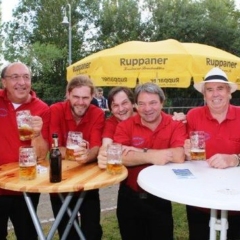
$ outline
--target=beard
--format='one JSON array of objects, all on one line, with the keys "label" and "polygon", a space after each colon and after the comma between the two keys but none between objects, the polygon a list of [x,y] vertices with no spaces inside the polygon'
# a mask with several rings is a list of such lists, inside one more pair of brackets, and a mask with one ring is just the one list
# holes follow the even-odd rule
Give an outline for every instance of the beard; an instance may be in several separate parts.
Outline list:
[{"label": "beard", "polygon": [[71,109],[73,114],[76,118],[82,118],[87,110],[88,108],[88,107],[84,105],[85,106],[79,105],[71,105]]}]

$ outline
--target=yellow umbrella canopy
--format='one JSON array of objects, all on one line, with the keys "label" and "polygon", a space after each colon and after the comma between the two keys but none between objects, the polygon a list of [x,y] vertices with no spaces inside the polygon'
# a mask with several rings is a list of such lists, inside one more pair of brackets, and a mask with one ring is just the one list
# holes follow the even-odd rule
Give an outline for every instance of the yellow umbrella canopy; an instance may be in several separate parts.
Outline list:
[{"label": "yellow umbrella canopy", "polygon": [[[174,87],[185,88],[189,87],[192,76],[196,82],[201,81],[205,75],[210,69],[218,64],[224,64],[229,66],[224,69],[227,74],[231,73],[231,81],[236,81],[240,76],[240,58],[219,49],[211,47],[206,45],[193,43],[181,43],[174,39],[162,40],[164,41],[152,42],[131,41],[119,45],[115,47],[103,50],[93,54],[73,64],[67,68],[67,81],[73,77],[80,74],[86,74],[90,76],[96,86],[122,86],[135,87],[137,83],[152,82],[156,83],[162,87]],[[231,62],[231,64],[227,64],[224,62]]]},{"label": "yellow umbrella canopy", "polygon": [[194,82],[202,81],[204,77],[209,70],[214,67],[218,67],[222,69],[227,75],[230,81],[237,83],[240,82],[240,58],[232,54],[217,48],[207,45],[196,43],[182,43],[182,44],[188,53],[191,54],[192,58],[190,70],[194,79]]}]

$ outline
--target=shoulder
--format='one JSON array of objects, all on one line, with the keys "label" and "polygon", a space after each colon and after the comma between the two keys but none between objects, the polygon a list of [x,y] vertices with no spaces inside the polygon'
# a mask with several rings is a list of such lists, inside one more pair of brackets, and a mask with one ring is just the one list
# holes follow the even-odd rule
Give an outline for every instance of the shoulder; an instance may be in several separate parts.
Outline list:
[{"label": "shoulder", "polygon": [[26,107],[30,109],[33,114],[41,115],[47,113],[49,113],[49,108],[48,104],[43,101],[39,98],[37,97],[33,97],[29,103],[26,103]]},{"label": "shoulder", "polygon": [[240,107],[239,106],[231,105],[229,106],[228,117],[232,118],[236,118],[235,117],[239,119],[240,115]]},{"label": "shoulder", "polygon": [[182,121],[173,120],[173,116],[162,111],[161,113],[162,117],[162,122],[165,126],[169,126],[167,125],[175,127],[184,125],[182,122]]},{"label": "shoulder", "polygon": [[206,109],[206,106],[202,106],[200,107],[196,107],[189,110],[187,114],[188,118],[190,116],[195,116],[204,113]]},{"label": "shoulder", "polygon": [[0,89],[0,96],[1,98],[4,94],[4,90],[2,89]]},{"label": "shoulder", "polygon": [[105,120],[104,112],[101,108],[94,106],[96,105],[91,104],[90,105],[87,111],[86,112],[86,118],[93,120],[97,118],[104,118]]},{"label": "shoulder", "polygon": [[232,105],[230,103],[230,107],[229,105],[230,109],[234,110],[239,113],[240,111],[240,106]]},{"label": "shoulder", "polygon": [[62,109],[66,107],[67,102],[59,102],[55,103],[51,105],[50,106],[51,111],[53,109]]},{"label": "shoulder", "polygon": [[105,121],[107,123],[118,123],[118,121],[116,117],[112,115],[108,117],[107,118]]},{"label": "shoulder", "polygon": [[126,128],[134,125],[140,122],[140,117],[137,113],[136,115],[132,116],[125,120],[118,123],[118,126],[124,128]]},{"label": "shoulder", "polygon": [[47,103],[46,103],[42,100],[38,98],[36,98],[35,102],[36,100],[36,105],[39,107],[47,109],[49,109],[49,107]]}]

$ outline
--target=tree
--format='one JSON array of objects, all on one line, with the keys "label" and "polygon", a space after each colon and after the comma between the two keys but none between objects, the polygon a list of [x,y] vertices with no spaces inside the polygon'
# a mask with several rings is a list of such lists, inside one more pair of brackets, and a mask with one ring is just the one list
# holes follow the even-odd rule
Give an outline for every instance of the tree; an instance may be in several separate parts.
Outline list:
[{"label": "tree", "polygon": [[[37,92],[39,96],[45,99],[52,98],[63,99],[65,92],[66,80],[66,71],[68,51],[68,38],[67,29],[61,23],[63,16],[63,12],[66,2],[63,0],[57,0],[53,2],[46,0],[40,0],[36,1],[30,0],[26,0],[20,2],[13,15],[14,19],[9,23],[4,24],[1,30],[8,33],[5,40],[4,56],[7,61],[22,61],[31,67],[33,74],[33,87]],[[72,21],[73,61],[79,60],[81,53],[81,45],[83,41],[86,21],[82,22],[86,13],[82,14],[78,11],[80,8],[80,1],[71,1],[72,9]],[[85,8],[80,9],[86,9],[86,5]]]},{"label": "tree", "polygon": [[[151,41],[157,41],[171,38],[176,39],[182,42],[197,42],[217,47],[237,55],[240,55],[239,34],[240,34],[239,27],[239,11],[235,8],[235,4],[233,0],[201,0],[197,1],[191,0],[146,0],[144,6],[152,17],[149,18],[148,27],[149,25],[152,33]],[[166,89],[165,91],[169,98],[180,97],[186,97],[191,98],[192,95],[196,94],[191,85],[189,89]]]},{"label": "tree", "polygon": [[[75,62],[96,51],[112,47],[124,42],[133,40],[150,41],[158,41],[171,38],[184,42],[197,42],[212,45],[240,56],[240,27],[239,23],[240,13],[235,7],[234,0],[145,0],[139,5],[139,0],[68,0],[72,8],[71,14],[72,18],[72,60]],[[68,56],[68,37],[67,28],[60,24],[62,20],[66,4],[65,0],[22,0],[14,12],[14,20],[1,26],[2,33],[7,33],[3,53],[6,60],[13,61],[20,60],[32,67],[33,73],[33,86],[42,99],[55,98],[62,99],[65,93],[67,60]],[[190,97],[196,94],[191,85],[189,89],[164,89],[169,98],[180,97]]]}]

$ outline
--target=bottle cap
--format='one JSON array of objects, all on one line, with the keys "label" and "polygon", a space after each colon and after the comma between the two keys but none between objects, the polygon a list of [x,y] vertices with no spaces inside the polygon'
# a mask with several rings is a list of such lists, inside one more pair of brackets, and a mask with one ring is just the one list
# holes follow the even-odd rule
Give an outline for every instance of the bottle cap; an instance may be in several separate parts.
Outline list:
[{"label": "bottle cap", "polygon": [[52,138],[57,138],[58,136],[58,134],[57,133],[53,133],[52,136]]}]

